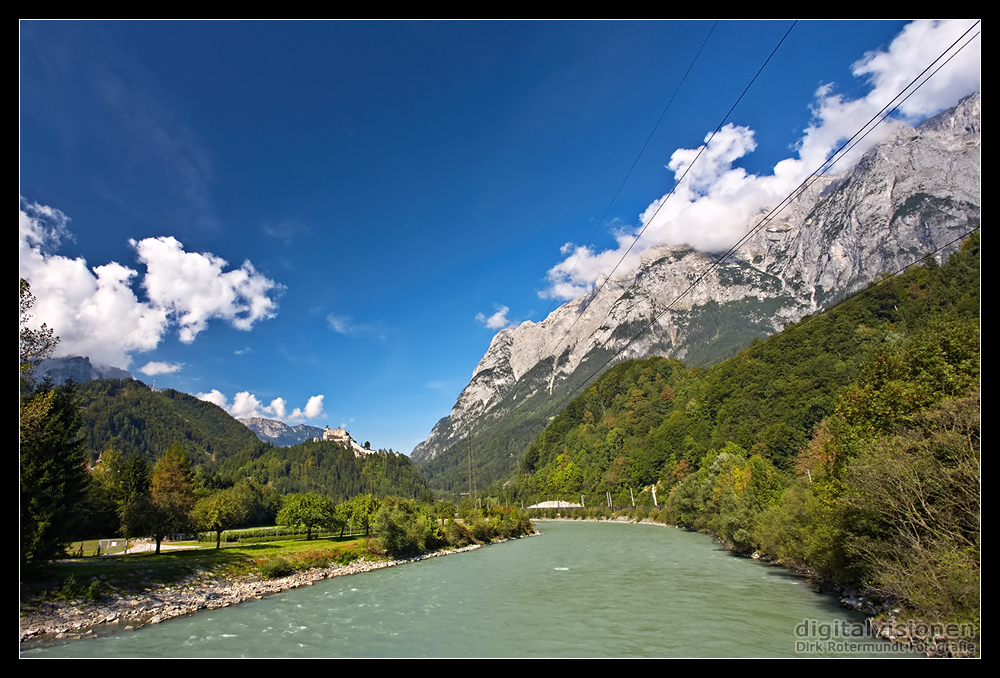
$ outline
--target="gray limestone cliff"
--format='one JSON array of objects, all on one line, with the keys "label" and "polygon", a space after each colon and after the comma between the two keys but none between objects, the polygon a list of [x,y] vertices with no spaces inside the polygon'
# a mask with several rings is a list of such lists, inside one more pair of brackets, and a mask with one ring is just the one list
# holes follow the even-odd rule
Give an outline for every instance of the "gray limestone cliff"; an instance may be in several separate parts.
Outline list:
[{"label": "gray limestone cliff", "polygon": [[280,421],[261,417],[237,418],[237,420],[246,426],[263,442],[269,442],[276,446],[292,446],[322,435],[324,430],[316,426],[303,425],[292,426]]},{"label": "gray limestone cliff", "polygon": [[42,362],[35,371],[34,378],[39,383],[46,378],[50,378],[53,385],[61,385],[71,380],[77,384],[102,379],[133,379],[132,374],[126,370],[119,368],[91,362],[89,358],[80,356],[49,359]]},{"label": "gray limestone cliff", "polygon": [[[435,482],[435,476],[465,475],[454,469],[466,467],[470,432],[479,437],[481,481],[500,479],[513,470],[525,446],[560,404],[614,361],[658,355],[681,359],[691,365],[708,365],[735,354],[754,337],[764,337],[861,289],[884,274],[893,273],[941,247],[940,257],[958,246],[957,240],[979,224],[981,211],[981,97],[974,93],[955,106],[914,128],[898,123],[888,139],[866,152],[853,168],[841,175],[823,177],[719,266],[713,267],[718,255],[662,245],[646,251],[637,270],[558,308],[542,321],[499,330],[449,415],[441,420],[411,455],[437,487],[455,485],[456,480]],[[700,278],[700,282],[674,304],[679,294]],[[748,230],[762,218],[762,213],[746,226]]]}]

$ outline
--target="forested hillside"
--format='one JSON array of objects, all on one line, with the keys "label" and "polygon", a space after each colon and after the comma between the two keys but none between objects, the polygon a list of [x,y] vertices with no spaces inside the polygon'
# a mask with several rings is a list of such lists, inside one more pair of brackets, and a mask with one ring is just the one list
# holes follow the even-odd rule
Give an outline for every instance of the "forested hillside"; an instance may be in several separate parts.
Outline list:
[{"label": "forested hillside", "polygon": [[155,463],[175,444],[183,448],[197,476],[212,486],[224,487],[251,477],[259,486],[269,486],[277,493],[317,492],[339,500],[359,494],[417,496],[426,486],[421,476],[404,455],[377,452],[357,458],[353,452],[333,443],[306,443],[292,447],[275,447],[259,440],[253,432],[216,405],[173,390],[153,391],[140,381],[111,379],[85,383],[76,387],[83,410],[85,437],[92,461],[96,461],[104,451],[115,450],[123,459],[136,455],[148,465]]},{"label": "forested hillside", "polygon": [[106,448],[115,448],[126,456],[137,454],[148,462],[155,462],[172,444],[179,443],[185,448],[193,464],[210,466],[235,456],[254,458],[262,454],[268,448],[247,427],[241,424],[218,406],[174,390],[154,391],[140,381],[123,379],[105,379],[77,385],[80,404],[84,409],[85,433],[88,447],[94,459]]},{"label": "forested hillside", "polygon": [[[708,367],[733,356],[755,337],[762,339],[908,265],[926,253],[950,245],[979,225],[981,197],[981,99],[977,93],[914,128],[898,127],[891,138],[867,151],[854,167],[839,176],[824,176],[767,220],[754,217],[745,225],[746,238],[724,256],[666,243],[646,251],[636,268],[594,286],[588,293],[566,302],[539,322],[524,322],[499,330],[449,415],[441,419],[412,455],[434,488],[455,491],[467,474],[469,437],[474,449],[477,477],[483,482],[503,481],[522,459],[526,446],[581,387],[620,359],[662,356],[683,360],[688,367]],[[819,379],[833,388],[850,375],[836,374],[833,382],[820,357],[795,379]],[[811,401],[792,423],[783,414],[767,425],[779,422],[809,432],[819,412]],[[832,342],[829,351],[844,358],[863,344],[832,336],[815,339]],[[742,425],[757,434],[754,412]],[[873,321],[898,323],[899,319],[875,314]],[[791,434],[779,428],[767,434],[780,439]],[[748,408],[760,406],[743,399]],[[793,394],[802,384],[791,384]],[[739,435],[713,431],[712,435]]]},{"label": "forested hillside", "polygon": [[270,447],[265,454],[252,460],[232,459],[220,465],[220,473],[227,476],[251,477],[262,485],[269,485],[281,494],[304,492],[317,492],[338,500],[345,500],[359,494],[371,494],[379,497],[393,495],[416,499],[426,488],[426,483],[414,465],[403,455],[380,451],[358,457],[352,451],[333,442],[320,441],[303,443],[292,447]]},{"label": "forested hillside", "polygon": [[740,552],[758,551],[868,590],[930,618],[978,622],[980,424],[979,238],[977,233],[941,267],[932,262],[879,283],[821,316],[808,317],[709,370],[688,369],[678,362],[657,357],[617,365],[567,407],[528,449],[516,482],[526,501],[561,498],[601,506],[609,492],[616,504],[628,504],[633,491],[639,504],[652,505],[654,488],[663,520],[713,533]]}]

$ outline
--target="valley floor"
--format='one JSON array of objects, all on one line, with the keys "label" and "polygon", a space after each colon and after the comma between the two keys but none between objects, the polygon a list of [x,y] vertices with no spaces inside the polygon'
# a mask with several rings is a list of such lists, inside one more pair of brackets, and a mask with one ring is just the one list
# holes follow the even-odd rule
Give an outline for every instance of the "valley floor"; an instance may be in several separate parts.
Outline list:
[{"label": "valley floor", "polygon": [[199,611],[226,607],[298,587],[311,585],[317,581],[333,577],[352,575],[430,558],[478,549],[483,545],[475,544],[463,548],[437,551],[410,558],[380,561],[358,560],[347,565],[312,569],[281,578],[267,579],[257,576],[245,576],[229,579],[204,571],[196,573],[178,582],[151,588],[138,593],[113,594],[98,602],[80,601],[22,601],[20,618],[19,637],[22,648],[54,644],[65,640],[98,636],[125,630],[134,630],[148,624],[155,624]]}]

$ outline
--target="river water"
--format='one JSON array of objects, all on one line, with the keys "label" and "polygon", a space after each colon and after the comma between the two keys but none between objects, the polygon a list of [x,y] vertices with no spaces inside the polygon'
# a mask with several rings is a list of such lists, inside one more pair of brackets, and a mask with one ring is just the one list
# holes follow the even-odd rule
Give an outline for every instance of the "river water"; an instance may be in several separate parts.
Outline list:
[{"label": "river water", "polygon": [[134,631],[25,651],[21,657],[736,657],[899,656],[888,643],[858,636],[860,617],[839,608],[835,599],[813,593],[807,581],[781,568],[732,555],[704,535],[651,525],[557,522],[539,522],[542,535],[461,554],[330,580],[229,608],[203,612]]}]

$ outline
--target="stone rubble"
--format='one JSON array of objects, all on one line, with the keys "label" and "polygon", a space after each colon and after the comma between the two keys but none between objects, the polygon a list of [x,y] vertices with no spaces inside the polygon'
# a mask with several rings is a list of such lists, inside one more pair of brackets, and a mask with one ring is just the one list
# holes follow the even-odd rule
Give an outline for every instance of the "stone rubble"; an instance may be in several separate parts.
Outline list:
[{"label": "stone rubble", "polygon": [[384,561],[359,560],[347,565],[316,568],[275,579],[263,579],[257,576],[245,576],[228,580],[210,572],[199,572],[171,584],[152,587],[142,592],[111,593],[105,599],[96,602],[74,601],[41,602],[23,606],[20,617],[19,641],[33,645],[45,644],[55,640],[89,637],[118,630],[133,630],[147,624],[157,624],[170,619],[199,611],[226,607],[286,590],[310,585],[322,579],[362,573],[449,554],[471,551],[480,548],[480,543],[461,548],[437,551],[410,558]]}]

